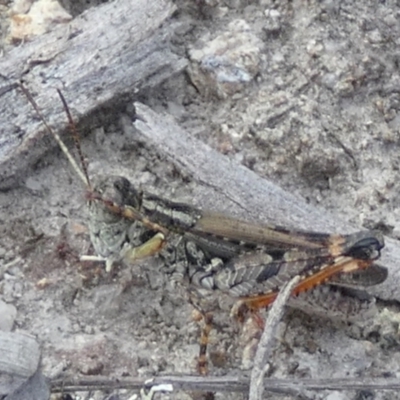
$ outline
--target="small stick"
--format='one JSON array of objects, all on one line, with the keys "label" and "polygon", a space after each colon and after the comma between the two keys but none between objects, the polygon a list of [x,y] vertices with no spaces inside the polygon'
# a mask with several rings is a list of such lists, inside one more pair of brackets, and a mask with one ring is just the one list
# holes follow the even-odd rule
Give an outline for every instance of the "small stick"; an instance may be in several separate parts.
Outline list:
[{"label": "small stick", "polygon": [[254,366],[251,373],[249,393],[249,400],[261,400],[263,396],[264,386],[263,380],[266,370],[266,362],[272,351],[272,345],[274,341],[278,325],[283,316],[285,305],[300,278],[299,276],[295,276],[293,279],[283,286],[279,293],[270,310],[260,342],[259,342],[254,362]]}]

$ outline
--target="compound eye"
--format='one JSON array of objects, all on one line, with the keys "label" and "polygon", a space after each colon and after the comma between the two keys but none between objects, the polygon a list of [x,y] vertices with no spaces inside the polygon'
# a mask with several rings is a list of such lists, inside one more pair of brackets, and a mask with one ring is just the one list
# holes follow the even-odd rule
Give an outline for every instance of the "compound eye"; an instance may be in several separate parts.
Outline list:
[{"label": "compound eye", "polygon": [[133,207],[139,209],[141,205],[140,193],[134,187],[129,180],[123,177],[118,177],[113,181],[113,185],[116,190],[121,198],[120,201],[123,201],[124,205]]},{"label": "compound eye", "polygon": [[118,191],[122,193],[126,193],[129,192],[130,187],[130,183],[127,178],[122,177],[120,177],[114,181],[114,186]]}]

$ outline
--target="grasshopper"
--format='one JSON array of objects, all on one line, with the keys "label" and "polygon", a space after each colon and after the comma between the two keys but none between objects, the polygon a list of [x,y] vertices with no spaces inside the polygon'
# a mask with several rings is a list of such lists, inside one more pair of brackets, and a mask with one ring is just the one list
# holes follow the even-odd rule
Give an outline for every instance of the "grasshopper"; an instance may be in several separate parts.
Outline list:
[{"label": "grasshopper", "polygon": [[[374,285],[386,280],[387,269],[375,264],[384,245],[383,236],[379,233],[364,231],[346,235],[332,235],[323,233],[288,230],[282,227],[257,224],[206,211],[188,204],[175,202],[136,188],[128,179],[118,176],[99,176],[90,181],[84,163],[82,172],[57,134],[50,129],[28,90],[22,85],[23,91],[48,129],[55,138],[87,187],[88,223],[91,241],[97,256],[83,256],[82,260],[105,261],[107,271],[116,263],[133,264],[142,258],[158,254],[164,264],[164,270],[173,280],[183,283],[191,303],[201,314],[205,323],[202,334],[198,367],[201,374],[206,372],[206,345],[212,321],[212,313],[209,299],[215,293],[221,293],[240,301],[239,316],[249,311],[254,312],[271,304],[284,283],[299,275],[299,282],[293,291],[295,295],[331,280],[338,284],[350,286],[360,283],[364,286]],[[61,92],[59,93],[72,126],[72,119]]]}]

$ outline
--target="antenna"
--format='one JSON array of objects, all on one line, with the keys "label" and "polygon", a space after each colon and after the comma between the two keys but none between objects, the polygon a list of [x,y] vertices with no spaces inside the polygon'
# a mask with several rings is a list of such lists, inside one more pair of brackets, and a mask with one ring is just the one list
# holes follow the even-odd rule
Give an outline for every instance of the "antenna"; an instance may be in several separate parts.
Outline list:
[{"label": "antenna", "polygon": [[78,152],[79,158],[81,162],[82,166],[83,173],[85,177],[88,188],[91,189],[90,181],[87,169],[87,164],[82,151],[79,135],[77,131],[76,126],[70,112],[69,108],[65,99],[60,89],[57,88],[57,91],[62,102],[63,106],[68,118],[70,131],[74,140],[75,146]]},{"label": "antenna", "polygon": [[36,102],[31,94],[21,81],[19,85],[22,91],[27,98],[49,133],[53,136],[75,171],[87,187],[91,189],[90,181],[88,175],[87,171],[86,164],[83,157],[75,124],[74,123],[65,100],[61,93],[57,88],[57,90],[63,103],[64,108],[66,111],[68,116],[69,124],[73,133],[74,140],[77,147],[82,165],[83,171],[80,169],[75,159],[72,155],[69,150],[60,137],[49,125],[40,110]]}]

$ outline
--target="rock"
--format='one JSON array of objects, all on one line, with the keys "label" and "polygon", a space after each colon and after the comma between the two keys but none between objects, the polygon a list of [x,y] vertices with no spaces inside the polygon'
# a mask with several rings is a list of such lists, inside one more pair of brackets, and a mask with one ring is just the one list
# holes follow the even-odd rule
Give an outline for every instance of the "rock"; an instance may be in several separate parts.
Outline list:
[{"label": "rock", "polygon": [[5,303],[5,302],[0,300],[0,331],[4,331],[6,332],[11,331],[12,328],[17,314],[17,310],[14,305]]},{"label": "rock", "polygon": [[209,38],[204,37],[198,42],[204,45],[197,48],[192,48],[189,52],[189,56],[191,60],[191,64],[189,68],[189,74],[192,81],[199,91],[207,95],[212,94],[222,99],[239,92],[254,79],[259,72],[263,43],[251,30],[248,24],[243,20],[235,20],[228,25],[227,30],[218,35],[216,38],[210,41]]}]

